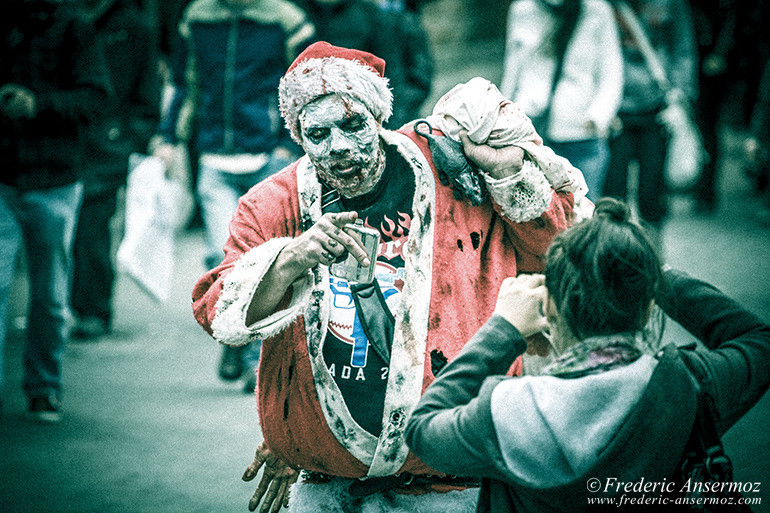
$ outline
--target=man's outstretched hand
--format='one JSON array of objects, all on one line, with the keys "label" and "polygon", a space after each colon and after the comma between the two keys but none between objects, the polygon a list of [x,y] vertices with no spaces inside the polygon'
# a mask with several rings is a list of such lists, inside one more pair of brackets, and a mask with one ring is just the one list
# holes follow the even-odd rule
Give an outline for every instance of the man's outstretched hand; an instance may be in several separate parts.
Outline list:
[{"label": "man's outstretched hand", "polygon": [[280,459],[272,454],[264,441],[258,447],[253,461],[247,468],[242,478],[245,481],[251,481],[257,474],[260,468],[264,465],[264,470],[262,478],[248,506],[250,511],[255,511],[258,505],[262,502],[260,513],[276,513],[283,507],[288,507],[290,487],[297,481],[299,475],[297,471],[288,466]]}]

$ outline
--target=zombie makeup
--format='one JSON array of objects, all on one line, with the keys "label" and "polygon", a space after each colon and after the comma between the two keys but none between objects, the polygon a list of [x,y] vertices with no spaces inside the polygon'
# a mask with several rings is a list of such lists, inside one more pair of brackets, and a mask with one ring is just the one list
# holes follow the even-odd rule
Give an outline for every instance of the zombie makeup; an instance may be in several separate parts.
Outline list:
[{"label": "zombie makeup", "polygon": [[384,153],[381,147],[379,133],[381,126],[364,104],[354,99],[336,94],[331,94],[319,98],[305,106],[299,116],[301,131],[302,145],[320,178],[344,197],[350,198],[370,192],[378,182],[384,169]]}]

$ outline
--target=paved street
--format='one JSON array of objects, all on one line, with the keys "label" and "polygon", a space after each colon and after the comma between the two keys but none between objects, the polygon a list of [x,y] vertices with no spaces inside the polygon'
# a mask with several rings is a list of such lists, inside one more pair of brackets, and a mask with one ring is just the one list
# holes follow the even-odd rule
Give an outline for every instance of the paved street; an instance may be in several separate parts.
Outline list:
[{"label": "paved street", "polygon": [[[7,379],[3,416],[0,422],[0,512],[115,513],[244,512],[255,485],[241,482],[239,477],[251,458],[260,435],[253,396],[241,393],[240,385],[222,383],[215,375],[220,348],[194,323],[189,304],[192,285],[203,270],[201,233],[184,233],[178,241],[175,286],[169,303],[155,304],[132,282],[122,276],[117,285],[115,334],[95,344],[69,344],[64,364],[64,418],[57,426],[28,423],[20,387],[20,372],[25,284],[20,280],[14,292],[6,357]],[[770,322],[770,228],[758,223],[748,185],[734,164],[726,165],[725,199],[719,213],[709,218],[694,217],[686,200],[674,200],[673,216],[663,236],[667,262],[715,283]],[[761,481],[763,502],[755,511],[770,513],[770,396],[766,398],[727,435],[725,442],[735,464],[737,481]],[[735,138],[728,138],[732,154],[734,158]]]},{"label": "paved street", "polygon": [[121,279],[117,286],[117,314],[114,335],[95,344],[71,344],[67,347],[64,371],[63,419],[59,425],[33,425],[24,418],[24,402],[20,393],[21,331],[14,328],[9,335],[7,361],[8,374],[3,417],[0,424],[0,512],[14,512],[177,512],[246,511],[250,485],[240,482],[240,474],[251,459],[259,435],[254,397],[241,392],[240,386],[221,383],[215,375],[220,349],[196,324],[190,311],[190,292],[197,275],[203,271],[200,234],[185,235],[178,243],[177,279],[171,299],[165,306],[154,303],[132,281]]}]

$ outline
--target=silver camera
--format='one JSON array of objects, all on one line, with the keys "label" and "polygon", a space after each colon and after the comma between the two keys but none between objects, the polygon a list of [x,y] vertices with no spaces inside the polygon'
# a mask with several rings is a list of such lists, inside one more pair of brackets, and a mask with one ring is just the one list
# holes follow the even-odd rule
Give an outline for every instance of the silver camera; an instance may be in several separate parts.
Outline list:
[{"label": "silver camera", "polygon": [[330,273],[335,276],[356,283],[369,283],[374,279],[375,269],[375,263],[378,252],[380,240],[380,235],[377,230],[365,227],[362,220],[358,219],[354,224],[347,224],[343,229],[347,231],[350,235],[360,241],[369,259],[370,263],[369,267],[363,267],[356,259],[353,255],[348,252],[346,258],[342,262],[334,263],[330,266]]}]

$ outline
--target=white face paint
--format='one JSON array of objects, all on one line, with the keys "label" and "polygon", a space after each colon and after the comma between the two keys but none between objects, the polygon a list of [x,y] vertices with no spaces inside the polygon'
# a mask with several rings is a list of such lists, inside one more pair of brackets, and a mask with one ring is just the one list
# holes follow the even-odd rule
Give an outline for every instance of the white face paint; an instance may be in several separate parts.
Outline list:
[{"label": "white face paint", "polygon": [[371,191],[378,182],[384,168],[384,153],[381,148],[379,134],[381,126],[362,102],[335,94],[331,94],[317,99],[304,107],[299,117],[303,148],[314,166],[319,177],[345,197],[355,197]]}]

